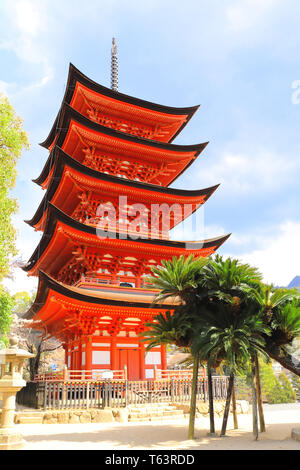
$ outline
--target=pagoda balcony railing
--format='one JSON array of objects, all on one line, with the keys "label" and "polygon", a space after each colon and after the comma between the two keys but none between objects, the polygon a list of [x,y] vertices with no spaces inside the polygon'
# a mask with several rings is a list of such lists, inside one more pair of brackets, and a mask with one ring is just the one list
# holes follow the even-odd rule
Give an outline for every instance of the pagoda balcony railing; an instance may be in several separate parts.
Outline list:
[{"label": "pagoda balcony railing", "polygon": [[[106,379],[115,380],[127,380],[127,368],[125,365],[123,370],[71,370],[65,369],[62,371],[36,374],[34,378],[34,382],[72,381],[94,381]],[[153,374],[153,378],[146,380],[155,380],[188,379],[192,379],[192,375],[193,373],[191,369],[179,370],[168,370],[158,369],[154,365]],[[199,372],[199,376],[206,377],[206,369],[204,368]]]},{"label": "pagoda balcony railing", "polygon": [[105,379],[116,380],[126,380],[127,376],[127,371],[125,367],[123,370],[72,370],[64,369],[66,370],[61,371],[46,373],[36,374],[34,378],[34,382],[38,382],[77,381],[96,381]]},{"label": "pagoda balcony railing", "polygon": [[[95,276],[82,276],[76,284],[73,285],[76,287],[81,287],[88,286],[106,289],[114,287],[118,287],[118,291],[125,290],[129,288],[129,286],[121,286],[122,283],[136,284],[138,280],[134,277],[128,276],[119,276],[115,280],[111,275],[107,274],[98,274]],[[130,289],[150,292],[153,291],[154,295],[157,291],[157,290],[145,287],[145,284],[141,281],[140,287],[130,287]]]},{"label": "pagoda balcony railing", "polygon": [[[191,379],[193,374],[193,373],[191,369],[183,370],[165,370],[155,369],[154,372],[154,376],[156,376],[156,379],[175,379],[173,378],[180,379]],[[206,375],[206,369],[202,369],[201,372],[199,369],[199,376],[205,377]]]}]

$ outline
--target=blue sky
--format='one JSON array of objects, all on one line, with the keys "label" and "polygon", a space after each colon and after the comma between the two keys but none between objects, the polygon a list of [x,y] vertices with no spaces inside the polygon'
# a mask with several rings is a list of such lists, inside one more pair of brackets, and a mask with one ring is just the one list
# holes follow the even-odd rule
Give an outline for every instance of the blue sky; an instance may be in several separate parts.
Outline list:
[{"label": "blue sky", "polygon": [[[209,145],[194,164],[174,183],[174,187],[195,189],[221,183],[220,187],[205,206],[205,236],[210,237],[232,232],[232,236],[221,249],[219,253],[238,257],[257,266],[263,273],[266,281],[285,286],[300,271],[299,154],[300,107],[296,88],[300,79],[300,3],[296,0],[185,0],[150,0],[143,2],[135,0],[63,0],[2,0],[0,4],[0,91],[7,94],[16,111],[24,120],[24,126],[30,137],[31,149],[23,154],[18,166],[18,179],[14,194],[19,199],[20,211],[14,220],[19,232],[18,247],[23,258],[28,259],[41,237],[22,221],[32,217],[43,195],[42,190],[30,180],[38,176],[47,158],[47,151],[38,145],[48,134],[63,97],[70,62],[91,78],[106,86],[110,86],[110,51],[112,35],[117,37],[119,56],[119,90],[130,95],[171,106],[202,105],[175,143],[188,144],[210,141]],[[37,282],[18,271],[13,282],[6,282],[11,290],[31,289]]]}]

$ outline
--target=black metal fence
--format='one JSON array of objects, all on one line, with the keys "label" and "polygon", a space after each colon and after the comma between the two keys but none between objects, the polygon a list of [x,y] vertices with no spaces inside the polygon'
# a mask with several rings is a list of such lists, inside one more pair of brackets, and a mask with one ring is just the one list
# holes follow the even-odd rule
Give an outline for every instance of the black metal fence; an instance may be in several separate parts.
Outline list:
[{"label": "black metal fence", "polygon": [[[31,399],[31,403],[36,403],[38,408],[49,409],[77,409],[96,408],[115,407],[117,408],[124,407],[130,404],[135,405],[149,403],[180,403],[189,402],[191,397],[192,383],[191,379],[181,379],[175,378],[155,381],[129,381],[121,380],[85,381],[72,381],[68,382],[58,381],[36,383],[34,389],[30,392],[35,394],[36,399]],[[226,398],[228,379],[227,377],[213,377],[213,395],[216,400],[222,400]],[[205,402],[208,398],[207,378],[198,378],[197,389],[197,400]],[[23,394],[21,393],[18,398],[18,402],[26,405],[23,398],[28,396],[23,388]]]}]

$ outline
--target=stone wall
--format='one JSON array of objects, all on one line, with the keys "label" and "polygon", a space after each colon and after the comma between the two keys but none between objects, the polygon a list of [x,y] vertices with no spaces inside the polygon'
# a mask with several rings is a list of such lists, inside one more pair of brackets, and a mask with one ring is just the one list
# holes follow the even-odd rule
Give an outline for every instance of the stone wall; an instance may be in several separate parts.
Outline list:
[{"label": "stone wall", "polygon": [[[249,403],[245,400],[236,400],[236,406],[237,414],[247,414],[250,412],[250,408]],[[209,406],[208,402],[202,403],[204,402],[197,402],[196,417],[208,416],[209,412]],[[214,411],[215,415],[219,416],[223,416],[225,405],[225,401],[214,401]],[[183,410],[185,414],[189,414],[190,410],[190,405],[188,404],[174,403],[173,405],[179,409]],[[232,412],[232,403],[229,411]]]},{"label": "stone wall", "polygon": [[[17,411],[15,415],[15,424],[23,424],[33,422],[32,418],[40,417],[40,422],[44,424],[67,424],[92,423],[128,422],[128,417],[132,411],[130,407],[114,409],[112,408],[98,409],[84,409],[78,410],[74,409],[66,410],[59,410],[37,411],[31,412],[26,410],[22,411]],[[237,400],[237,414],[243,414],[249,413],[249,403],[243,400]],[[196,417],[208,416],[208,403],[198,402]],[[225,401],[215,401],[214,408],[216,416],[222,416],[224,411]],[[182,417],[189,414],[189,404],[179,404],[173,403],[173,407],[183,411]],[[143,418],[146,412],[151,414],[151,405],[139,405],[138,412]],[[163,404],[162,404],[161,415],[162,419],[167,418],[164,414]]]}]

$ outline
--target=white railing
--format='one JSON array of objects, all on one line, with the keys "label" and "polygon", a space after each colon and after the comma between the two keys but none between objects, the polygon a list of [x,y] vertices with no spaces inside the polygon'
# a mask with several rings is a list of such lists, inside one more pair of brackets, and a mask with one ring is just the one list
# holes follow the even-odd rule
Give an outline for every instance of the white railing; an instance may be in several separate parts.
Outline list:
[{"label": "white railing", "polygon": [[34,378],[34,382],[43,382],[66,381],[95,381],[104,379],[119,380],[126,380],[127,376],[127,371],[125,368],[122,370],[68,370],[66,369],[62,371],[46,373],[36,374]]}]

